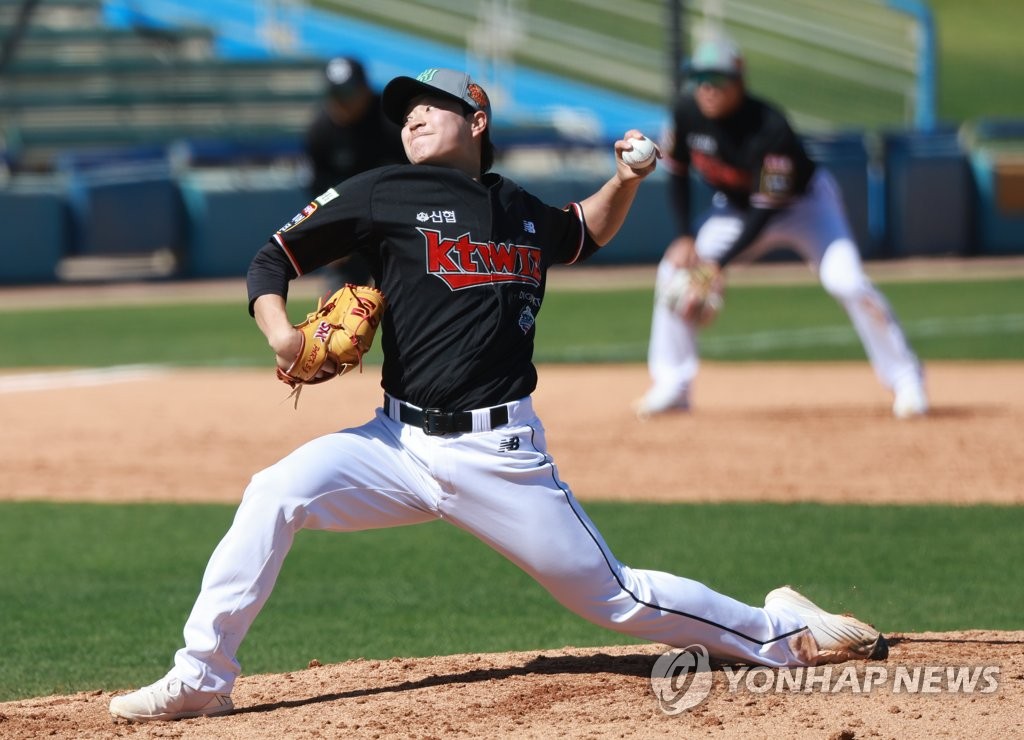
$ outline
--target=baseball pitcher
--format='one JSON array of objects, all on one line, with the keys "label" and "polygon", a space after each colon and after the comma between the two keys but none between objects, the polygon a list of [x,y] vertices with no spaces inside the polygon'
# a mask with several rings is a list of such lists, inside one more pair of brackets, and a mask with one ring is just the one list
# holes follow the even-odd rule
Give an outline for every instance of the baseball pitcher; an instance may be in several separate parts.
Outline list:
[{"label": "baseball pitcher", "polygon": [[[654,160],[636,170],[622,160],[636,129],[615,143],[615,174],[595,193],[564,208],[548,206],[511,181],[488,171],[492,164],[490,103],[484,90],[461,71],[430,68],[416,78],[397,77],[384,89],[384,112],[400,125],[409,165],[389,166],[358,175],[325,192],[270,239],[254,258],[248,277],[251,309],[274,354],[284,382],[302,384],[338,376],[338,365],[353,364],[372,335],[366,323],[379,319],[384,359],[382,404],[366,424],[316,438],[252,477],[231,527],[212,554],[171,671],[151,685],[111,700],[110,713],[125,720],[165,720],[231,712],[239,646],[272,590],[296,533],[304,528],[346,532],[443,520],[472,534],[532,576],[561,604],[596,624],[637,637],[681,647],[700,642],[713,656],[780,667],[886,655],[886,641],[877,630],[851,617],[828,614],[788,587],[771,591],[764,606],[748,606],[679,575],[632,568],[618,561],[559,474],[531,397],[538,380],[531,356],[550,265],[580,263],[609,241],[622,224],[642,180],[656,168]],[[284,312],[288,281],[357,250],[366,255],[381,295],[336,295],[296,328]],[[308,389],[304,402],[323,389]]]}]

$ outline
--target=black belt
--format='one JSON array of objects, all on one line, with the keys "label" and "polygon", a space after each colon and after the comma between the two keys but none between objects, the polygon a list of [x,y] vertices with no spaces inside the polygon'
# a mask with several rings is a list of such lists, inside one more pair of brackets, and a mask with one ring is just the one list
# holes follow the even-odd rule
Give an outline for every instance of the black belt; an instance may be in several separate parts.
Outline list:
[{"label": "black belt", "polygon": [[[458,411],[452,412],[434,408],[418,409],[398,401],[399,411],[399,420],[403,423],[420,428],[428,435],[441,435],[460,432],[473,432],[473,411]],[[506,424],[509,420],[508,406],[506,404],[485,409],[489,414],[490,428]],[[390,416],[390,396],[384,396],[384,408],[389,410]]]}]

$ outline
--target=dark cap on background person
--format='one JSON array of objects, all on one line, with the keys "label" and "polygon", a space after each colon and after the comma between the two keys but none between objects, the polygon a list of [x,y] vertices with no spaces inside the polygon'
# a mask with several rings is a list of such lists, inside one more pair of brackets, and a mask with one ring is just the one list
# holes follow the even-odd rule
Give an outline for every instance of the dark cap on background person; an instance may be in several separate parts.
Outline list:
[{"label": "dark cap on background person", "polygon": [[329,60],[324,71],[328,94],[338,99],[343,100],[350,98],[367,89],[369,85],[364,67],[358,60],[347,57],[336,57]]},{"label": "dark cap on background person", "polygon": [[386,86],[383,92],[382,105],[385,116],[397,124],[402,125],[409,103],[415,98],[422,95],[439,93],[459,101],[471,109],[486,112],[489,127],[492,119],[490,102],[486,92],[465,73],[460,71],[442,68],[430,68],[419,74],[416,78],[400,76],[393,79]]},{"label": "dark cap on background person", "polygon": [[691,76],[710,75],[722,75],[739,79],[744,75],[744,61],[738,46],[727,38],[720,37],[707,40],[697,46],[687,66],[687,71]]}]

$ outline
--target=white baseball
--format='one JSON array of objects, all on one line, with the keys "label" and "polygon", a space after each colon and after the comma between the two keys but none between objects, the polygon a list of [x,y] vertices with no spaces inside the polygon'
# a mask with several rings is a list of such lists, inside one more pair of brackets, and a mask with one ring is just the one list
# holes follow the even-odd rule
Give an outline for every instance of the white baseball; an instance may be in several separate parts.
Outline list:
[{"label": "white baseball", "polygon": [[630,138],[626,141],[632,146],[631,150],[623,151],[621,156],[623,161],[629,166],[634,169],[643,169],[647,167],[655,160],[656,154],[656,149],[653,141],[645,137],[641,138]]}]

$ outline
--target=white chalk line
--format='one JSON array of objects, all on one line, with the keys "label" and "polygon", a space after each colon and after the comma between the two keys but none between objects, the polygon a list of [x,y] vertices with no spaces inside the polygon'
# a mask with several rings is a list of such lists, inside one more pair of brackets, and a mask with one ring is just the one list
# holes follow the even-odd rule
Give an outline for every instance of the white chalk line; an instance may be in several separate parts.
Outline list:
[{"label": "white chalk line", "polygon": [[[798,348],[826,345],[837,346],[859,344],[859,339],[851,325],[791,330],[757,332],[749,334],[708,338],[701,343],[705,351],[724,353],[736,350]],[[1024,314],[1008,314],[1004,315],[985,315],[957,318],[941,318],[923,319],[901,323],[909,339],[942,336],[946,337],[989,335],[1024,330]]]},{"label": "white chalk line", "polygon": [[62,371],[23,373],[10,375],[0,375],[0,394],[53,390],[88,387],[143,380],[170,373],[170,368],[159,365],[138,364]]},{"label": "white chalk line", "polygon": [[[761,351],[820,346],[859,345],[859,339],[849,324],[840,326],[755,332],[746,334],[701,338],[701,348],[704,353],[720,357],[755,350]],[[169,366],[140,364],[101,368],[5,375],[0,375],[0,394],[103,385],[141,380],[169,373]],[[1024,331],[1024,313],[953,318],[937,318],[903,322],[904,330],[910,339],[938,336],[975,336]],[[634,341],[602,346],[564,346],[559,352],[543,351],[543,361],[583,362],[590,361],[619,361],[645,354],[648,344]]]},{"label": "white chalk line", "polygon": [[[700,346],[703,353],[719,357],[756,351],[765,351],[822,346],[859,346],[860,341],[851,324],[825,327],[773,330],[723,336],[701,336]],[[1001,315],[985,315],[957,318],[932,318],[900,323],[912,344],[915,338],[994,335],[1024,331],[1024,314],[1005,314]],[[565,361],[612,361],[647,353],[647,344],[633,341],[600,347],[567,345],[557,352],[544,351],[545,359]]]}]

